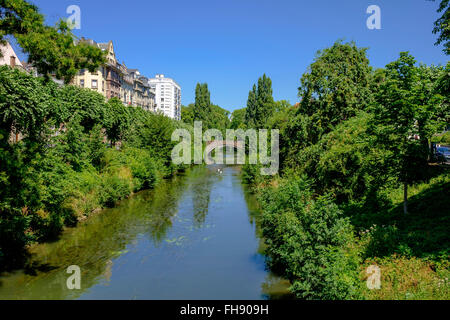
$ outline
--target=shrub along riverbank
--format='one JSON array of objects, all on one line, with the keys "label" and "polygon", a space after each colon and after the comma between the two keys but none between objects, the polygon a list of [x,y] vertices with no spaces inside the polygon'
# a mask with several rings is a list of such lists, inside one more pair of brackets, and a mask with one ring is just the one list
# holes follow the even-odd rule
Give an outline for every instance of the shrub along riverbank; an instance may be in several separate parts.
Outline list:
[{"label": "shrub along riverbank", "polygon": [[[401,53],[399,59],[389,64],[383,69],[373,70],[369,65],[365,49],[339,42],[329,48],[321,51],[302,78],[299,93],[302,101],[296,106],[279,109],[265,95],[260,106],[249,98],[249,107],[264,113],[262,127],[280,130],[280,174],[275,177],[262,177],[257,166],[246,165],[243,169],[243,181],[252,185],[259,198],[262,213],[262,230],[266,241],[270,267],[291,281],[291,290],[299,299],[450,299],[449,267],[450,193],[450,166],[434,164],[429,144],[433,136],[443,130],[450,120],[449,97],[449,67],[417,66],[413,57],[407,53]],[[376,278],[377,274],[367,274],[373,264],[380,268],[381,289],[369,289],[366,280]],[[241,125],[250,128],[255,127],[250,121]]]},{"label": "shrub along riverbank", "polygon": [[[22,265],[27,245],[57,237],[63,227],[76,225],[77,221],[87,218],[95,209],[114,206],[116,202],[129,196],[134,192],[152,187],[162,179],[169,177],[186,167],[172,165],[171,153],[174,143],[170,141],[173,130],[181,127],[189,129],[188,125],[137,108],[124,106],[117,98],[106,102],[103,96],[96,92],[71,86],[58,86],[54,83],[5,66],[0,69],[0,270]],[[17,132],[23,135],[23,140],[13,144],[9,137]]]}]

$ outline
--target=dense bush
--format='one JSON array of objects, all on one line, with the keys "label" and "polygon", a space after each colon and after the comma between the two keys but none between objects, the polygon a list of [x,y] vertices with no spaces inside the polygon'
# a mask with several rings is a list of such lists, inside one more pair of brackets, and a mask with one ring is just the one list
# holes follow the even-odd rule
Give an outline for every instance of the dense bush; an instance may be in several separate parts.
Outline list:
[{"label": "dense bush", "polygon": [[131,174],[127,168],[124,167],[119,170],[106,175],[102,177],[101,184],[101,188],[99,194],[100,204],[106,207],[113,207],[117,201],[124,199],[130,195],[132,191],[132,178]]},{"label": "dense bush", "polygon": [[264,209],[262,222],[263,232],[267,245],[267,251],[273,269],[280,272],[292,282],[292,290],[299,298],[314,299],[345,299],[357,297],[358,291],[358,268],[359,260],[357,252],[352,246],[354,239],[351,225],[348,220],[342,217],[342,213],[329,197],[320,197],[314,200],[309,182],[299,178],[293,178],[284,182],[276,189],[269,189],[264,191],[261,196],[261,202]]},{"label": "dense bush", "polygon": [[137,191],[146,188],[150,188],[154,186],[158,179],[160,179],[156,162],[151,156],[148,150],[128,147],[119,152],[115,150],[108,150],[105,156],[105,170],[111,172],[119,169],[124,166],[130,168],[133,179],[133,191]]},{"label": "dense bush", "polygon": [[[448,260],[448,186],[448,168],[430,165],[430,141],[444,144],[449,133],[439,134],[449,123],[448,67],[416,65],[415,58],[403,51],[399,58],[382,69],[371,70],[365,49],[358,48],[352,43],[337,42],[330,48],[321,51],[302,77],[299,92],[300,102],[295,107],[278,110],[265,122],[270,129],[280,129],[280,175],[269,181],[259,175],[257,166],[245,165],[242,170],[242,179],[261,195],[260,200],[263,211],[263,229],[272,268],[288,278],[296,295],[301,298],[339,299],[360,297],[377,298],[398,298],[445,297],[449,291],[436,287],[447,273],[425,272],[427,267]],[[369,292],[359,285],[364,285],[357,275],[365,265],[362,259],[375,260],[388,268],[389,276],[383,279],[393,290],[380,294]],[[410,288],[415,285],[406,279],[407,275],[395,266],[397,260],[410,268],[421,267],[425,284]],[[405,283],[410,293],[397,283]],[[360,233],[353,237],[353,229]]]},{"label": "dense bush", "polygon": [[[113,99],[108,102],[97,92],[72,86],[58,86],[51,82],[2,65],[0,74],[0,267],[8,267],[14,265],[27,244],[57,236],[64,226],[72,226],[96,209],[111,206],[135,192],[147,188],[152,188],[159,179],[173,174],[184,167],[173,165],[170,158],[173,145],[171,138],[172,131],[181,125],[166,117],[150,113],[138,108],[124,106],[119,100]],[[13,145],[9,139],[11,134],[20,133],[24,139]]]}]

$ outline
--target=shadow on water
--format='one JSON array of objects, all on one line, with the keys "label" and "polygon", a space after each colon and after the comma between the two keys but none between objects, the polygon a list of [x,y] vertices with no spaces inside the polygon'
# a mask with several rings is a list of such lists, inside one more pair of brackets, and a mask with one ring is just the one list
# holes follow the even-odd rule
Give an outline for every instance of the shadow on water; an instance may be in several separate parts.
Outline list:
[{"label": "shadow on water", "polygon": [[[65,231],[58,241],[34,246],[30,251],[31,255],[25,269],[0,275],[0,299],[127,299],[134,298],[157,299],[200,299],[221,298],[234,299],[281,298],[286,297],[288,283],[266,271],[262,253],[258,217],[259,212],[251,195],[243,191],[236,168],[228,168],[224,174],[217,174],[216,167],[199,167],[189,170],[184,174],[159,184],[154,190],[142,192],[122,202],[117,208],[105,210],[91,217],[77,227]],[[82,290],[68,290],[66,282],[69,275],[66,271],[72,264],[81,268]],[[259,258],[252,260],[256,253]]]},{"label": "shadow on water", "polygon": [[[78,265],[83,270],[90,270],[83,275],[83,288],[88,288],[97,283],[100,277],[106,273],[111,260],[123,253],[127,245],[139,235],[143,235],[152,241],[156,246],[162,242],[167,231],[172,226],[172,218],[176,214],[177,204],[184,187],[184,177],[176,177],[171,181],[164,181],[153,190],[143,192],[125,201],[116,208],[104,210],[101,214],[97,214],[75,228],[66,230],[59,241],[52,242],[34,246],[30,251],[30,256],[24,269],[8,273],[3,278],[4,288],[0,292],[0,299],[74,299],[82,293],[68,290],[66,286],[67,273],[66,268],[72,265]],[[18,283],[27,283],[27,286],[18,285]]]}]

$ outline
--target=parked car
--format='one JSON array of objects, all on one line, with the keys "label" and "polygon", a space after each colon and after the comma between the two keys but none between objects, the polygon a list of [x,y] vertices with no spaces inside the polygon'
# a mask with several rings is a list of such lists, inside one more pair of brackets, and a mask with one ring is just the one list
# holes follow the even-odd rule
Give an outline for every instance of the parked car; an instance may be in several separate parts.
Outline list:
[{"label": "parked car", "polygon": [[448,147],[437,147],[436,151],[436,156],[438,160],[438,161],[443,162],[450,162],[450,148]]}]

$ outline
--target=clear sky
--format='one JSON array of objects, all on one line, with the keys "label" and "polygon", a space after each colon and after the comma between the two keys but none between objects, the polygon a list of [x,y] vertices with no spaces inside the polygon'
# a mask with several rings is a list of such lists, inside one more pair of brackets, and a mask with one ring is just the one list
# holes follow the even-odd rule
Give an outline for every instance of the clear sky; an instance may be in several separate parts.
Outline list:
[{"label": "clear sky", "polygon": [[[381,67],[396,59],[400,51],[410,51],[418,61],[428,64],[444,64],[449,60],[442,52],[442,47],[434,47],[436,36],[432,34],[433,23],[438,17],[436,11],[439,2],[432,2],[425,0],[256,0],[129,0],[125,1],[105,0],[32,0],[46,17],[48,23],[53,24],[58,18],[67,18],[66,8],[71,5],[78,5],[81,10],[81,30],[74,30],[75,35],[91,38],[99,42],[114,41],[117,58],[131,68],[139,68],[144,75],[152,77],[158,72],[173,78],[182,86],[182,103],[186,105],[194,101],[194,90],[197,82],[208,82],[212,102],[228,110],[232,110],[244,107],[251,87],[264,72],[272,78],[275,100],[287,99],[292,103],[298,102],[297,93],[300,78],[314,58],[316,51],[332,45],[337,39],[354,40],[360,47],[369,47],[368,55],[372,66]],[[378,5],[381,9],[381,30],[369,30],[366,26],[366,21],[369,16],[366,12],[369,5]]]}]

